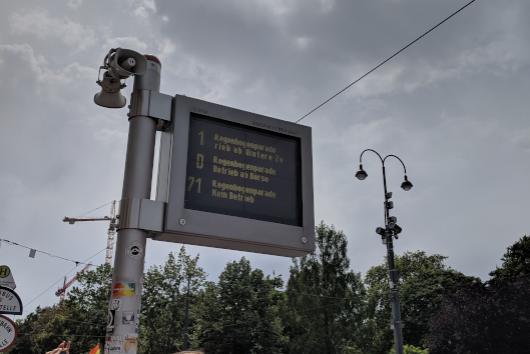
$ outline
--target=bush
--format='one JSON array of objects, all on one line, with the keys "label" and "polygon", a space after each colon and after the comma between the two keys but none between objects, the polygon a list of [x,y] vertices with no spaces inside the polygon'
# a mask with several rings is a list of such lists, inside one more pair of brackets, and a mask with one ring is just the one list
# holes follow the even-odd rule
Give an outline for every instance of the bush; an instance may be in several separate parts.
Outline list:
[{"label": "bush", "polygon": [[[427,349],[423,349],[416,347],[412,345],[404,345],[404,354],[429,354],[429,350]],[[396,354],[396,351],[394,346],[389,353],[390,354]]]}]

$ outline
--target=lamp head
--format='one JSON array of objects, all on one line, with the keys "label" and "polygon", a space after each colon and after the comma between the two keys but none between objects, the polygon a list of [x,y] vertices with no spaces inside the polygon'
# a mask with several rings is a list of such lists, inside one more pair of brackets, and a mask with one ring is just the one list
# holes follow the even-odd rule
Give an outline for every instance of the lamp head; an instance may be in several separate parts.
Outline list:
[{"label": "lamp head", "polygon": [[404,179],[405,179],[403,183],[401,184],[401,188],[405,190],[405,191],[409,191],[413,186],[413,184],[409,181],[408,180],[407,176],[405,175]]},{"label": "lamp head", "polygon": [[360,180],[364,180],[369,175],[363,170],[362,163],[359,168],[359,171],[354,176]]}]

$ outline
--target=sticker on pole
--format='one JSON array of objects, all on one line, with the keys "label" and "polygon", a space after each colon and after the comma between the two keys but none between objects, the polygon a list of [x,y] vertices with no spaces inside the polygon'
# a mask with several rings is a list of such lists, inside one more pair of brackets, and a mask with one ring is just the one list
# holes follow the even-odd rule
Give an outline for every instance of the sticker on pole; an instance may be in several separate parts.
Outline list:
[{"label": "sticker on pole", "polygon": [[135,295],[136,284],[134,283],[125,283],[119,282],[113,284],[113,291],[112,296],[135,296],[136,294]]},{"label": "sticker on pole", "polygon": [[121,308],[121,299],[113,299],[111,300],[111,304],[110,306],[111,310],[120,310]]},{"label": "sticker on pole", "polygon": [[127,325],[134,324],[135,320],[135,317],[133,312],[123,311],[122,314],[122,323],[123,325]]},{"label": "sticker on pole", "polygon": [[111,336],[106,338],[105,353],[114,354],[121,354],[124,344],[124,337],[122,336]]},{"label": "sticker on pole", "polygon": [[124,349],[126,354],[137,354],[137,350],[138,342],[137,335],[136,333],[132,333],[125,336]]},{"label": "sticker on pole", "polygon": [[0,314],[22,315],[23,311],[23,307],[22,302],[19,296],[11,289],[7,287],[0,286]]},{"label": "sticker on pole", "polygon": [[0,268],[0,286],[3,286],[11,289],[15,289],[17,287],[16,286],[12,273],[10,269],[7,265],[1,265]]},{"label": "sticker on pole", "polygon": [[17,339],[18,335],[18,330],[15,323],[10,319],[0,314],[0,352],[3,352],[7,350],[14,344]]},{"label": "sticker on pole", "polygon": [[129,243],[128,243],[125,249],[125,253],[128,258],[134,261],[138,261],[142,259],[143,253],[144,253],[143,248],[141,243],[137,241],[133,241]]}]

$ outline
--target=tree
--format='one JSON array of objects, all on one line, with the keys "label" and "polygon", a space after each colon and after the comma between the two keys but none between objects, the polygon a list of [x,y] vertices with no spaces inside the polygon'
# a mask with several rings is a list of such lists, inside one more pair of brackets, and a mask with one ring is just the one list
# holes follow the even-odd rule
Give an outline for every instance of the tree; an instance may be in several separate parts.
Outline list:
[{"label": "tree", "polygon": [[100,344],[100,348],[104,348],[108,315],[108,306],[111,295],[112,275],[112,268],[109,263],[104,263],[92,271],[80,273],[77,278],[77,284],[68,294],[66,304],[70,311],[68,317],[61,322],[60,318],[56,319],[64,329],[65,333],[71,333],[77,336],[72,340],[72,351],[79,353],[89,352],[96,344]]},{"label": "tree", "polygon": [[430,328],[429,341],[431,354],[466,354],[509,353],[513,354],[528,353],[530,346],[530,301],[530,278],[518,278],[514,280],[495,280],[481,284],[474,284],[456,294],[448,296],[440,310],[429,322]]},{"label": "tree", "polygon": [[347,253],[347,239],[343,232],[322,223],[316,228],[316,251],[312,254],[304,256],[300,260],[294,259],[290,271],[290,276],[284,296],[284,300],[280,304],[280,312],[285,329],[284,333],[290,338],[285,348],[285,353],[310,353],[314,354],[355,352],[361,350],[364,334],[361,329],[365,313],[365,291],[359,273],[355,273],[349,269],[350,263]]},{"label": "tree", "polygon": [[[177,352],[182,349],[186,303],[186,297],[189,293],[192,304],[197,295],[200,287],[204,285],[206,274],[203,269],[198,266],[199,255],[193,258],[186,254],[185,247],[182,247],[176,259],[172,252],[163,266],[152,266],[144,276],[139,342],[140,346],[139,352],[147,354],[163,354]],[[190,313],[190,332],[192,332],[195,325],[195,313],[192,309]],[[188,279],[190,280],[188,290]]]},{"label": "tree", "polygon": [[501,259],[503,262],[501,268],[496,267],[496,269],[488,274],[494,279],[515,277],[525,275],[530,275],[530,237],[525,235],[511,246],[507,248],[507,251]]},{"label": "tree", "polygon": [[[445,295],[455,293],[463,285],[481,282],[479,278],[469,277],[445,265],[444,261],[447,257],[437,254],[428,256],[423,251],[405,252],[402,256],[396,255],[395,260],[399,291],[404,343],[426,349],[429,331],[428,322],[432,315],[436,314],[440,308]],[[388,266],[385,260],[384,264],[370,268],[366,275],[365,282],[368,286],[370,310],[370,317],[373,321],[374,331],[372,341],[373,353],[387,353],[394,344],[394,336],[390,326],[390,320],[392,316],[391,307],[389,283]]]},{"label": "tree", "polygon": [[229,262],[220,276],[218,284],[208,283],[202,294],[201,302],[199,308],[198,325],[193,336],[194,347],[203,349],[208,354],[237,354],[241,353],[258,354],[280,354],[283,343],[282,329],[273,300],[272,293],[275,288],[281,287],[282,283],[281,278],[265,276],[261,270],[257,269],[252,270],[250,262],[243,257],[239,262]]},{"label": "tree", "polygon": [[72,342],[72,351],[78,353],[88,352],[97,344],[103,345],[106,333],[107,311],[108,302],[110,297],[110,287],[112,276],[112,270],[109,264],[103,264],[94,270],[80,273],[77,278],[77,284],[68,294],[67,299],[53,306],[42,308],[38,307],[23,320],[16,322],[20,332],[25,333],[10,350],[10,354],[27,354],[32,353],[39,354],[56,348],[59,343],[64,340]]},{"label": "tree", "polygon": [[[53,320],[58,317],[68,317],[68,309],[63,302],[53,306],[44,308],[38,307],[23,320],[15,320],[20,334],[18,339],[14,346],[6,352],[9,354],[17,354],[40,353],[45,352],[57,347],[58,343],[58,339],[56,333],[57,322]],[[62,329],[59,333],[63,333]]]}]

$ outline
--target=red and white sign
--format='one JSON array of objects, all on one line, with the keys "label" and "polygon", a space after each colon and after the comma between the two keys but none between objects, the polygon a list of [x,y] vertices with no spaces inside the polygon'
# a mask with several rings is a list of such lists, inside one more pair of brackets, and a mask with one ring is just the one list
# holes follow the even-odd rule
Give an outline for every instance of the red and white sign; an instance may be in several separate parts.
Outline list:
[{"label": "red and white sign", "polygon": [[15,342],[18,336],[18,330],[15,323],[7,317],[0,315],[0,352],[3,352],[9,349]]}]

